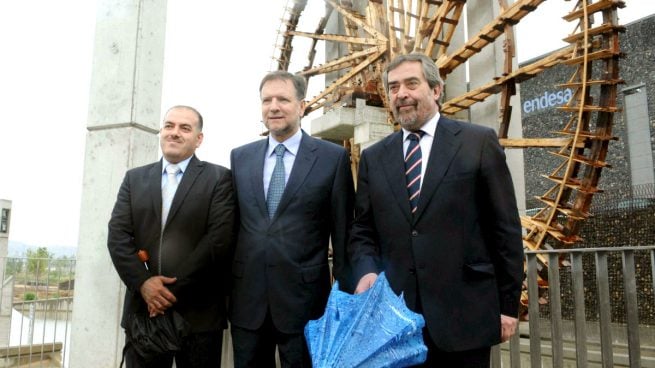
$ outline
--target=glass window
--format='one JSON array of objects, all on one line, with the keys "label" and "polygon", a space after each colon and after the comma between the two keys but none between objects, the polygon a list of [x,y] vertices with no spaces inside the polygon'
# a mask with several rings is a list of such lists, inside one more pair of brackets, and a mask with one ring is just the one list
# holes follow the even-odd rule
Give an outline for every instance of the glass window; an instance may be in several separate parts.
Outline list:
[{"label": "glass window", "polygon": [[2,212],[0,220],[0,233],[7,233],[8,231],[9,217],[9,209],[2,209]]}]

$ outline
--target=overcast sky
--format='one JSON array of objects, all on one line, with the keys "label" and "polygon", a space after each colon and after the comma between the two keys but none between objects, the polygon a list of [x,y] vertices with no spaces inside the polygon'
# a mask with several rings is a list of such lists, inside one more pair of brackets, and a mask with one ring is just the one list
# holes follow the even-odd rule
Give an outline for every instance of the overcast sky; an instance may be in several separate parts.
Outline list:
[{"label": "overcast sky", "polygon": [[[10,240],[41,246],[61,245],[74,247],[77,243],[88,99],[95,21],[96,2],[91,0],[1,0],[0,5],[0,101],[2,108],[0,119],[0,198],[13,201]],[[205,117],[205,141],[197,153],[200,158],[227,166],[231,148],[258,139],[261,131],[258,85],[263,73],[276,68],[270,63],[286,0],[262,0],[254,2],[204,0],[169,0],[162,109],[175,104],[187,104],[197,107]],[[557,0],[545,2],[519,26],[517,32],[519,61],[530,59],[565,45],[561,40],[573,28],[560,18],[572,8],[573,2]],[[628,7],[618,12],[623,24],[655,12],[655,0],[627,0]],[[310,26],[300,30],[313,31],[319,19],[315,18]],[[310,0],[310,7],[323,6],[318,0]]]}]

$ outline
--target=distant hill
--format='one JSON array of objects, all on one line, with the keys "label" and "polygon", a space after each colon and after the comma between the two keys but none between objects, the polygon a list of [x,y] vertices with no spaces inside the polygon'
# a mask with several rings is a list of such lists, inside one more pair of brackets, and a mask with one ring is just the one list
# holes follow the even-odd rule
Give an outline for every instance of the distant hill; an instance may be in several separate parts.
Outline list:
[{"label": "distant hill", "polygon": [[[28,249],[35,250],[41,246],[37,245],[26,244],[21,242],[9,241],[8,246],[8,257],[22,257],[26,255]],[[77,247],[65,246],[47,246],[48,251],[52,254],[54,258],[59,258],[63,256],[72,257],[76,257]]]}]

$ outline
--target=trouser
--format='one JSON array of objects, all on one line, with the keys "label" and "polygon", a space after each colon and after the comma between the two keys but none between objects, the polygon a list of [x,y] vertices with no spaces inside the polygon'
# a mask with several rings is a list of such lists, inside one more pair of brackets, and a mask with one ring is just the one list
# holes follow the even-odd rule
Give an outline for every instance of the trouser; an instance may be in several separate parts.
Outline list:
[{"label": "trouser", "polygon": [[221,361],[223,330],[191,334],[183,339],[181,350],[175,353],[163,354],[150,361],[145,361],[136,351],[131,345],[127,337],[124,353],[124,357],[127,368],[171,368],[174,360],[177,368],[219,368]]},{"label": "trouser", "polygon": [[469,350],[454,352],[448,352],[438,349],[432,342],[426,329],[423,329],[424,342],[428,349],[428,355],[425,363],[416,367],[443,368],[450,368],[454,367],[461,368],[490,368],[490,347],[486,347],[478,349]]},{"label": "trouser", "polygon": [[311,362],[309,356],[308,350],[303,333],[291,334],[282,333],[274,326],[269,312],[262,326],[256,330],[250,330],[231,325],[232,342],[234,349],[234,368],[275,368],[275,349],[277,345],[281,366],[284,368],[311,368]]}]

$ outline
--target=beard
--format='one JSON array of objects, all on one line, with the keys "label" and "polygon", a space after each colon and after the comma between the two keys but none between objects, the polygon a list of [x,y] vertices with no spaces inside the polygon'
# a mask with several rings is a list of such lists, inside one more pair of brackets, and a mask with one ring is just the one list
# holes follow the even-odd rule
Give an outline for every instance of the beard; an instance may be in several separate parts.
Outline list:
[{"label": "beard", "polygon": [[293,135],[300,127],[300,118],[296,121],[292,121],[276,122],[274,124],[270,124],[265,118],[263,123],[273,137],[280,141],[285,139]]},{"label": "beard", "polygon": [[397,123],[401,124],[401,127],[409,131],[418,131],[425,122],[423,121],[419,121],[418,113],[415,106],[411,111],[400,112],[397,107],[394,106],[392,110],[393,115]]}]

